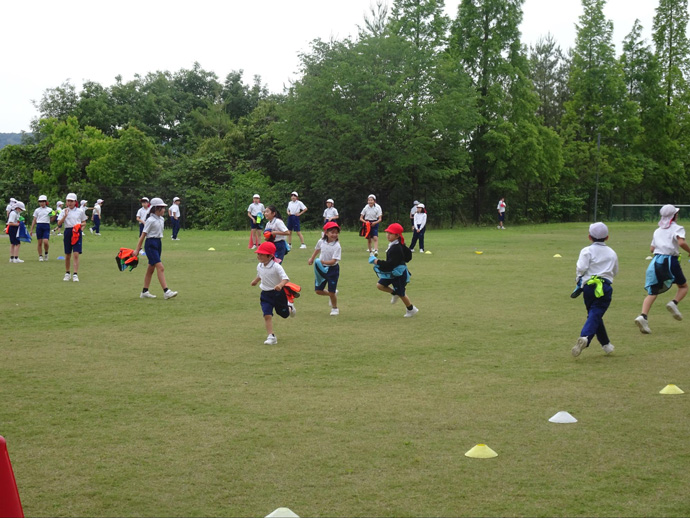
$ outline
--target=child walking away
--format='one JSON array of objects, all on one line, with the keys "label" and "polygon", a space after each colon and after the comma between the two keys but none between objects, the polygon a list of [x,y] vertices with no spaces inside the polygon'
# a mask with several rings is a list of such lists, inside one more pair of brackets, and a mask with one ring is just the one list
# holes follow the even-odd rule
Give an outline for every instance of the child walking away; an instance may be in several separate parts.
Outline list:
[{"label": "child walking away", "polygon": [[175,297],[179,293],[169,289],[164,274],[164,267],[161,259],[165,209],[167,206],[161,198],[153,198],[150,203],[150,209],[142,232],[133,255],[137,258],[145,239],[145,250],[148,261],[148,266],[145,275],[144,286],[139,298],[157,298],[149,290],[150,285],[154,271],[157,273],[157,277],[164,292],[164,299],[170,299]]},{"label": "child walking away", "polygon": [[614,347],[610,342],[603,320],[603,316],[611,303],[613,289],[612,282],[618,271],[618,261],[616,253],[605,244],[608,237],[608,228],[603,222],[597,222],[589,226],[589,238],[592,244],[581,250],[576,266],[576,279],[581,282],[583,298],[587,312],[587,319],[578,339],[571,351],[574,357],[579,356],[584,348],[588,347],[595,335],[607,355],[614,351]]},{"label": "child walking away", "polygon": [[290,232],[282,220],[278,211],[274,205],[269,205],[265,210],[266,222],[264,230],[264,238],[268,241],[274,243],[276,249],[274,255],[276,262],[281,263],[288,250],[286,239]]},{"label": "child walking away", "polygon": [[412,317],[418,313],[418,308],[413,305],[406,293],[406,286],[409,282],[411,275],[406,265],[412,258],[412,251],[404,244],[403,227],[398,223],[392,223],[385,230],[389,243],[386,253],[386,260],[377,259],[374,255],[369,257],[369,262],[375,265],[374,270],[379,277],[377,288],[392,295],[391,304],[395,304],[399,299],[403,301],[407,310],[403,316],[407,318]]},{"label": "child walking away", "polygon": [[20,227],[21,212],[25,210],[25,206],[23,202],[16,200],[11,205],[11,210],[9,211],[7,223],[8,227],[8,233],[10,241],[10,263],[22,263],[25,262],[18,257],[19,250],[21,243],[18,234]]},{"label": "child walking away", "polygon": [[[335,316],[339,315],[339,310],[337,302],[337,285],[339,277],[339,262],[341,259],[341,247],[338,239],[340,228],[336,222],[332,221],[325,224],[323,228],[324,232],[324,237],[317,242],[315,249],[311,257],[308,261],[309,265],[314,265],[315,279],[315,293],[318,295],[329,296],[330,315]],[[320,253],[320,258],[316,258]],[[327,285],[327,292],[325,289]]]},{"label": "child walking away", "polygon": [[51,218],[55,216],[52,209],[48,207],[47,196],[41,194],[38,199],[39,206],[34,212],[30,233],[32,236],[35,229],[36,233],[38,256],[39,262],[47,261],[49,256],[49,248],[50,226]]},{"label": "child walking away", "polygon": [[[78,272],[79,266],[79,259],[82,252],[82,239],[83,235],[82,228],[87,218],[86,214],[81,208],[77,207],[77,197],[75,193],[69,193],[66,198],[67,208],[65,208],[58,223],[58,228],[65,227],[63,240],[64,246],[66,272],[63,281],[68,281],[79,282]],[[73,266],[73,275],[70,274],[70,269],[72,256],[74,257]]]},{"label": "child walking away", "polygon": [[413,237],[409,248],[414,253],[414,247],[419,239],[419,252],[424,254],[424,238],[427,220],[427,215],[425,205],[420,202],[417,206],[417,211],[414,216],[413,221]]},{"label": "child walking away", "polygon": [[288,302],[288,298],[285,289],[289,279],[283,267],[274,261],[276,246],[271,242],[263,242],[255,251],[258,261],[256,278],[251,283],[252,287],[260,284],[261,289],[260,302],[268,335],[263,344],[270,345],[277,345],[277,340],[273,327],[273,310],[283,318],[293,317],[297,314],[293,303]]},{"label": "child walking away", "polygon": [[645,287],[648,293],[643,302],[641,314],[635,319],[635,323],[643,334],[650,334],[651,330],[648,324],[648,315],[651,308],[658,295],[669,290],[672,284],[677,284],[678,288],[675,298],[666,304],[666,308],[676,320],[682,320],[682,315],[677,306],[688,293],[688,284],[679,263],[679,247],[683,249],[690,254],[690,247],[686,241],[684,228],[677,223],[679,209],[669,204],[663,206],[660,210],[661,219],[658,224],[659,228],[655,230],[650,248],[654,256],[647,269]]}]

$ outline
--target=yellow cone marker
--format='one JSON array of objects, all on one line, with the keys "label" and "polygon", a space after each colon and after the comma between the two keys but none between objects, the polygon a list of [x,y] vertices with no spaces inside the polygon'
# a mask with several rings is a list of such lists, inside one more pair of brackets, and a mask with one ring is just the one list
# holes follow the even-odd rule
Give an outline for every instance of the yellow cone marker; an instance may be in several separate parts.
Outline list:
[{"label": "yellow cone marker", "polygon": [[563,257],[559,254],[556,254],[552,257],[556,258],[560,258]]},{"label": "yellow cone marker", "polygon": [[483,254],[483,251],[475,251],[475,254],[479,255]]},{"label": "yellow cone marker", "polygon": [[425,251],[425,254],[431,255],[433,253],[430,251]]},{"label": "yellow cone marker", "polygon": [[207,250],[211,251],[215,251],[215,248],[212,247]]},{"label": "yellow cone marker", "polygon": [[682,390],[674,384],[669,384],[665,387],[658,393],[663,394],[684,394],[684,391]]},{"label": "yellow cone marker", "polygon": [[478,444],[467,452],[466,451],[465,456],[472,458],[493,458],[499,456],[496,452],[486,445],[484,444]]}]

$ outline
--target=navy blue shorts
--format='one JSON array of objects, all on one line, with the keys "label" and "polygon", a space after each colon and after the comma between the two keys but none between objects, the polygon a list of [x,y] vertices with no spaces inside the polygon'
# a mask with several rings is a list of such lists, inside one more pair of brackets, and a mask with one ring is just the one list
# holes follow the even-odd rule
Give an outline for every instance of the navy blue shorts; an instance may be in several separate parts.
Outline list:
[{"label": "navy blue shorts", "polygon": [[275,241],[274,243],[276,247],[276,251],[274,256],[276,260],[277,259],[283,260],[287,252],[287,250],[286,241],[282,240],[278,241]]},{"label": "navy blue shorts", "polygon": [[256,223],[252,220],[250,220],[250,225],[251,229],[260,229],[262,228],[260,223]]},{"label": "navy blue shorts", "polygon": [[139,235],[140,237],[143,232],[144,226],[144,224],[140,223],[139,224]]},{"label": "navy blue shorts", "polygon": [[287,227],[289,231],[295,231],[299,232],[301,230],[299,217],[295,215],[289,215],[288,218]]},{"label": "navy blue shorts", "polygon": [[269,315],[273,315],[274,308],[277,314],[283,318],[288,318],[290,315],[287,298],[283,290],[277,291],[276,290],[266,291],[261,290],[260,303],[262,310],[264,316]]},{"label": "navy blue shorts", "polygon": [[671,256],[671,272],[674,277],[674,284],[681,285],[685,284],[687,281],[682,270],[677,256]]},{"label": "navy blue shorts", "polygon": [[378,283],[384,286],[388,286],[392,285],[394,291],[394,295],[405,296],[406,292],[406,276],[400,276],[387,279],[379,279]]},{"label": "navy blue shorts", "polygon": [[147,236],[144,247],[148,261],[148,264],[152,266],[157,264],[161,262],[162,245],[161,238],[148,238]]},{"label": "navy blue shorts", "polygon": [[71,242],[72,240],[73,228],[65,228],[64,233],[64,251],[65,255],[76,253],[82,254],[82,241],[83,235],[81,231],[79,231],[79,238],[77,242],[73,246]]},{"label": "navy blue shorts", "polygon": [[500,212],[498,220],[501,222],[504,222],[505,220],[505,212],[501,213]]},{"label": "navy blue shorts", "polygon": [[378,223],[374,224],[373,222],[369,222],[371,223],[371,231],[369,235],[371,237],[378,236],[378,229],[379,225]]},{"label": "navy blue shorts", "polygon": [[328,284],[328,292],[333,293],[337,292],[337,285],[339,277],[339,263],[329,267],[327,272],[321,271],[321,273],[326,280],[317,286],[315,286],[315,291],[325,291],[324,289]]},{"label": "navy blue shorts", "polygon": [[19,226],[9,226],[8,233],[11,245],[17,245],[21,244],[21,242],[17,237]]},{"label": "navy blue shorts", "polygon": [[36,226],[36,238],[39,239],[49,239],[50,235],[50,224],[48,223],[38,223]]}]

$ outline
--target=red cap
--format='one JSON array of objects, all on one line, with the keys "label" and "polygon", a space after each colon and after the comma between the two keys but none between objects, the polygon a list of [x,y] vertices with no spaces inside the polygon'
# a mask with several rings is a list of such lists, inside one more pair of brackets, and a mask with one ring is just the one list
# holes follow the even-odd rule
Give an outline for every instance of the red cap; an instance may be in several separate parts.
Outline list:
[{"label": "red cap", "polygon": [[339,231],[340,229],[339,225],[335,222],[333,221],[329,221],[331,222],[327,222],[323,227],[323,230],[326,231],[332,228],[337,228]]},{"label": "red cap", "polygon": [[266,242],[261,243],[257,249],[256,248],[255,253],[257,253],[269,255],[274,256],[276,251],[276,247],[274,243],[266,241]]},{"label": "red cap", "polygon": [[391,223],[385,230],[385,232],[397,234],[402,235],[404,231],[404,229],[402,225],[398,223]]}]

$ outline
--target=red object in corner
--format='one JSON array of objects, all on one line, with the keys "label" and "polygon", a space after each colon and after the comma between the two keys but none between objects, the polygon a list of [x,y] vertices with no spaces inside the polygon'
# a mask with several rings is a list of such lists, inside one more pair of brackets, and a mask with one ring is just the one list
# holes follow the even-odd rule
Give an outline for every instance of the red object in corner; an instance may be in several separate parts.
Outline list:
[{"label": "red object in corner", "polygon": [[0,435],[0,518],[23,518],[24,516],[15,479],[6,445],[5,439]]}]

